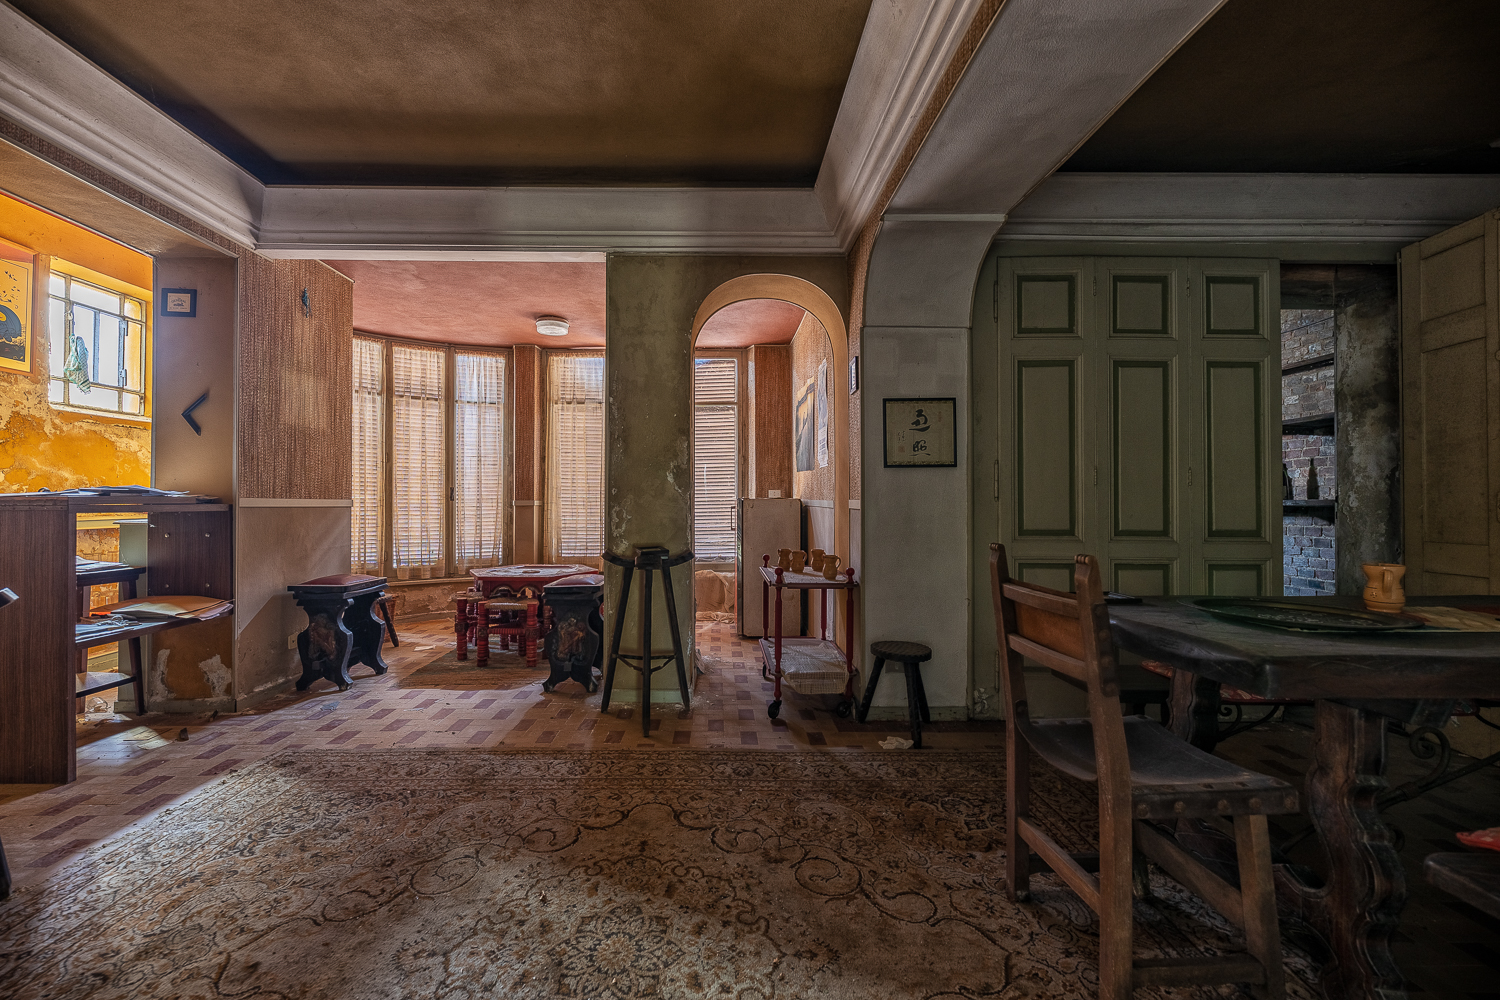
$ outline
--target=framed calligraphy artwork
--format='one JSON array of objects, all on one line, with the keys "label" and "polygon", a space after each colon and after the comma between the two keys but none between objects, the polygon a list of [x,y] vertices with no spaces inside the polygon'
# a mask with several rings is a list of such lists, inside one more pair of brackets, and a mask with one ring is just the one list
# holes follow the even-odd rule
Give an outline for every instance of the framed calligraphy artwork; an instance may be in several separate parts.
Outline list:
[{"label": "framed calligraphy artwork", "polygon": [[955,467],[957,462],[955,408],[956,398],[884,398],[884,467]]}]

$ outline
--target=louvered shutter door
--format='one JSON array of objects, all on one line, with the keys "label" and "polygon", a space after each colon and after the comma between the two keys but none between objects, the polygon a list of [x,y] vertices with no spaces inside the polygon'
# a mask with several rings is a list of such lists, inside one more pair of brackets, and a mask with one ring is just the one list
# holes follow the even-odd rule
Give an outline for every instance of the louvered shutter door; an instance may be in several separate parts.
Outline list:
[{"label": "louvered shutter door", "polygon": [[736,551],[735,509],[738,497],[738,462],[737,361],[732,358],[696,359],[694,366],[694,421],[693,430],[694,466],[693,549],[698,560],[733,561]]},{"label": "louvered shutter door", "polygon": [[458,353],[456,359],[454,401],[455,469],[455,557],[458,571],[502,564],[506,358],[500,355]]},{"label": "louvered shutter door", "polygon": [[604,496],[604,360],[602,355],[552,354],[548,360],[549,399],[547,469],[547,536],[546,557],[550,560],[599,559],[603,550]]},{"label": "louvered shutter door", "polygon": [[393,509],[392,566],[398,579],[427,579],[442,575],[443,547],[442,532],[443,520],[444,398],[443,379],[445,351],[403,346],[392,347],[393,388]]},{"label": "louvered shutter door", "polygon": [[378,575],[381,568],[380,552],[381,518],[380,502],[384,468],[384,345],[378,341],[354,338],[352,475],[351,572]]}]

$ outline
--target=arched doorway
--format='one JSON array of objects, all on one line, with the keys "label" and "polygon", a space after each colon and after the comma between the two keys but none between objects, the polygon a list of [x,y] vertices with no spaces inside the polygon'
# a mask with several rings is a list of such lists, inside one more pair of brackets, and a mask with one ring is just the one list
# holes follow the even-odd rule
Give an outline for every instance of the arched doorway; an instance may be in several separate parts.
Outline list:
[{"label": "arched doorway", "polygon": [[[833,377],[837,385],[838,374],[848,369],[848,335],[842,314],[830,297],[818,286],[804,279],[782,274],[763,273],[739,276],[720,284],[703,300],[693,320],[692,340],[695,347],[703,327],[714,314],[735,303],[755,299],[776,299],[802,308],[816,319],[828,336]],[[855,556],[849,550],[849,480],[850,456],[848,392],[832,390],[830,404],[832,425],[829,437],[829,461],[834,476],[834,542],[836,550],[847,561]]]}]

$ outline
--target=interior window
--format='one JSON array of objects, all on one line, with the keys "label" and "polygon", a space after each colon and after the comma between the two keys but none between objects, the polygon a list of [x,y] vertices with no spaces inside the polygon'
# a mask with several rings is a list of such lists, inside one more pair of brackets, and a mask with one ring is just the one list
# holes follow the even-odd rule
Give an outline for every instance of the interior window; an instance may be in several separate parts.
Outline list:
[{"label": "interior window", "polygon": [[729,561],[734,559],[737,547],[735,517],[739,491],[738,410],[738,361],[731,358],[697,358],[694,365],[693,458],[694,462],[693,549],[698,560]]},{"label": "interior window", "polygon": [[558,353],[548,355],[547,470],[547,517],[546,558],[550,560],[598,560],[603,550],[604,498],[604,362],[602,354]]},{"label": "interior window", "polygon": [[147,335],[150,311],[146,299],[110,289],[58,269],[66,263],[57,260],[48,282],[49,401],[69,408],[93,410],[140,418],[146,416]]}]

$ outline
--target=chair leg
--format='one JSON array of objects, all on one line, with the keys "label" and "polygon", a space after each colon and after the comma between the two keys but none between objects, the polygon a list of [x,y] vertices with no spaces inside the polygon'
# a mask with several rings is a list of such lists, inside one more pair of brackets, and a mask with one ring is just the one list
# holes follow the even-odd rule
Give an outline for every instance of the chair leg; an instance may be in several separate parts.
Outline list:
[{"label": "chair leg", "polygon": [[1005,868],[1005,886],[1007,895],[1012,902],[1029,900],[1030,848],[1020,835],[1018,819],[1029,816],[1029,745],[1012,724],[1008,723],[1006,730],[1006,832],[1007,854]]},{"label": "chair leg", "polygon": [[476,629],[476,665],[481,668],[486,667],[489,656],[489,625],[487,605],[485,601],[476,601],[473,606],[477,608]]},{"label": "chair leg", "polygon": [[857,712],[856,719],[861,724],[865,723],[871,706],[873,697],[885,662],[883,658],[877,657],[874,661],[864,695]]},{"label": "chair leg", "polygon": [[1108,816],[1101,815],[1099,889],[1099,915],[1100,929],[1099,962],[1100,1000],[1131,1000],[1133,989],[1133,838],[1132,821],[1128,813],[1111,822]]},{"label": "chair leg", "polygon": [[1270,857],[1267,817],[1260,815],[1234,817],[1236,847],[1238,856],[1244,927],[1248,952],[1262,963],[1266,976],[1266,984],[1252,988],[1255,995],[1270,1000],[1282,1000],[1285,996],[1285,977],[1283,965]]},{"label": "chair leg", "polygon": [[605,667],[603,690],[601,702],[601,713],[609,711],[612,689],[624,625],[624,618],[628,602],[633,572],[633,566],[628,565],[623,568],[623,574],[619,605],[616,611],[615,626],[613,630],[608,656]]},{"label": "chair leg", "polygon": [[146,688],[146,673],[143,667],[141,639],[137,636],[128,640],[127,644],[128,648],[131,669],[131,673],[135,680],[134,687],[137,715],[143,715],[148,712],[148,698]]},{"label": "chair leg", "polygon": [[914,749],[922,749],[922,713],[917,692],[917,685],[916,664],[906,663],[904,667],[911,735]]},{"label": "chair leg", "polygon": [[931,716],[927,698],[920,664],[911,664],[908,668],[909,672],[914,672],[916,693],[919,701],[922,721],[926,723],[931,723]]}]

